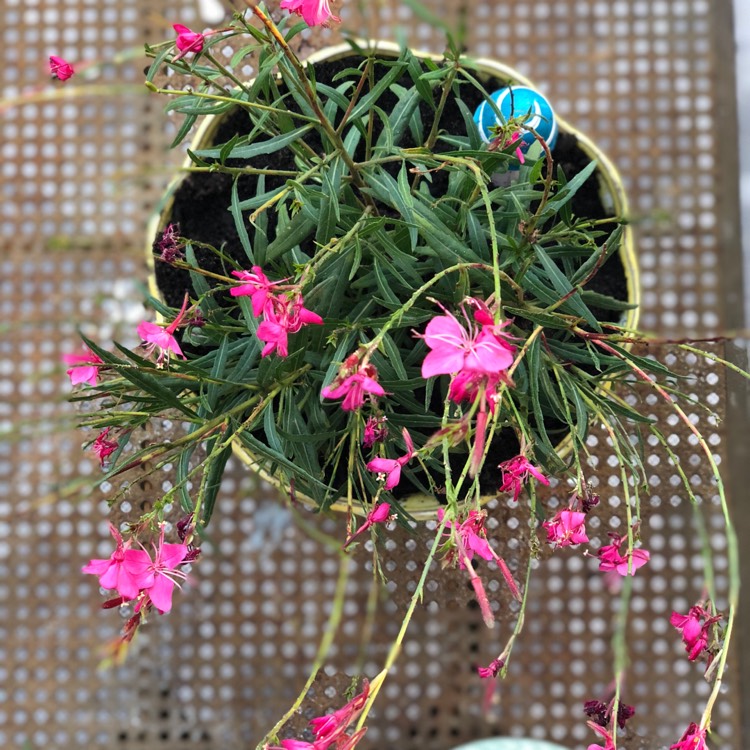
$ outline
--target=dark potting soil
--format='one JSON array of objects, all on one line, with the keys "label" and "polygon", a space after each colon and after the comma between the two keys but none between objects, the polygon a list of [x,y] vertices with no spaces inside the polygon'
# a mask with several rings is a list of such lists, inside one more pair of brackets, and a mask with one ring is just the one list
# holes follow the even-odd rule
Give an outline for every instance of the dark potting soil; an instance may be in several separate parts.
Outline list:
[{"label": "dark potting soil", "polygon": [[[176,189],[170,221],[178,225],[180,235],[195,242],[212,245],[244,268],[249,266],[230,211],[233,177],[217,172],[189,174]],[[481,492],[492,494],[496,491],[501,478],[496,465],[517,455],[520,447],[512,430],[505,429],[495,436],[480,478]],[[188,273],[160,261],[156,258],[156,281],[166,303],[179,309],[186,291],[194,295]],[[627,284],[623,265],[618,255],[614,255],[586,287],[591,290],[622,300],[627,300]],[[589,164],[590,160],[573,134],[560,133],[553,154],[555,165],[560,166],[569,180]],[[607,218],[608,213],[600,198],[598,177],[594,174],[581,187],[572,200],[572,211],[576,216],[597,219]],[[226,144],[234,135],[243,136],[250,131],[251,121],[240,107],[224,116],[213,139],[214,144]],[[246,161],[230,160],[228,166],[252,166],[256,168],[287,171],[296,169],[293,152],[282,150]],[[351,57],[341,61],[315,64],[315,76],[318,83],[331,84],[336,74],[361,62],[361,58]],[[441,131],[465,134],[465,121],[454,99],[448,99],[441,121]],[[194,246],[197,262],[203,268],[214,273],[227,274],[221,260],[209,249]],[[237,188],[239,201],[255,197],[259,180],[256,175],[241,175]],[[461,98],[471,112],[482,102],[482,95],[475,87],[467,85],[461,87]],[[432,174],[430,190],[437,198],[448,190],[448,176],[443,171]],[[398,101],[394,93],[388,91],[378,100],[378,106],[388,113]],[[286,178],[266,174],[264,191],[268,192],[285,184]],[[274,211],[267,211],[267,230],[269,242],[275,238],[276,217]],[[397,498],[410,494],[416,489],[406,479],[393,490]],[[313,131],[305,136],[306,143],[319,154],[322,148],[319,136]],[[561,440],[565,434],[564,425],[545,424],[551,439],[557,431]],[[404,149],[419,146],[407,130],[400,144]],[[493,79],[484,83],[489,92],[507,85],[506,81]],[[430,123],[433,111],[425,102],[420,107],[423,122]],[[467,457],[465,453],[456,455],[454,470],[459,474]],[[591,310],[599,319],[606,319],[608,314],[603,311]],[[439,141],[434,150],[453,148]],[[311,236],[307,249],[302,243],[301,248],[311,252],[314,248]],[[154,241],[154,250],[158,257],[159,234]],[[406,76],[402,83],[408,88],[413,84]],[[375,138],[382,126],[376,118]],[[228,293],[222,293],[216,298],[230,300]],[[244,216],[250,232],[253,228],[247,221],[249,211]],[[400,165],[395,164],[394,176]],[[364,154],[355,154],[355,160]]]}]

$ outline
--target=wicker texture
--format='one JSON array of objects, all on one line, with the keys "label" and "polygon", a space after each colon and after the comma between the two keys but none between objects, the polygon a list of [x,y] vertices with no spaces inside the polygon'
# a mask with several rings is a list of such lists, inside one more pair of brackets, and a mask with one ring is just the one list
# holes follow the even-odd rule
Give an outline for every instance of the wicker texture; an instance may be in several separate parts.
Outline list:
[{"label": "wicker texture", "polygon": [[[68,422],[75,411],[60,400],[69,391],[59,365],[60,354],[77,349],[76,327],[104,342],[114,337],[131,343],[142,312],[134,282],[146,279],[142,253],[144,225],[181,156],[165,152],[176,126],[162,115],[163,101],[138,89],[146,62],[136,50],[142,42],[170,38],[172,21],[202,26],[193,2],[130,0],[120,2],[1,0],[0,78],[7,103],[2,105],[3,201],[0,207],[0,426],[8,435],[0,445],[0,746],[9,747],[233,750],[253,746],[296,696],[313,660],[338,574],[338,561],[298,529],[289,513],[239,466],[231,464],[202,561],[168,617],[153,618],[124,667],[98,673],[97,645],[115,637],[116,614],[100,612],[95,582],[78,571],[90,557],[108,555],[104,498],[119,487],[84,492],[78,479],[98,472]],[[736,319],[737,229],[732,164],[736,131],[724,108],[733,94],[721,47],[731,37],[726,0],[542,0],[523,4],[500,0],[469,5],[469,51],[501,59],[535,80],[565,118],[589,134],[618,164],[630,192],[642,273],[643,326],[671,336],[718,331]],[[513,654],[511,676],[482,715],[483,688],[473,668],[492,659],[511,632],[515,615],[496,571],[484,571],[500,617],[495,632],[486,632],[458,573],[436,571],[394,674],[377,705],[363,747],[443,750],[475,737],[509,733],[546,737],[576,748],[593,741],[581,709],[583,701],[603,694],[612,674],[611,631],[616,602],[592,560],[564,552],[538,560],[523,636]],[[708,692],[667,620],[672,608],[684,612],[701,594],[701,560],[689,502],[663,450],[649,446],[649,494],[644,499],[644,540],[653,560],[633,581],[631,669],[623,697],[637,706],[636,729],[648,738],[625,746],[657,748],[674,741],[698,714]],[[341,702],[350,674],[360,666],[370,677],[378,672],[424,555],[426,538],[392,531],[382,560],[391,596],[370,626],[374,641],[363,664],[359,652],[372,580],[371,558],[364,546],[353,557],[343,621],[328,668],[293,726],[301,730],[305,719]],[[415,47],[440,51],[440,36],[397,2],[349,3],[340,9],[348,28],[363,35],[390,39],[405,29]],[[589,441],[602,499],[595,536],[604,541],[612,512],[624,503],[616,460],[600,430]],[[673,425],[670,441],[707,509],[709,531],[722,529],[717,499],[698,451],[685,431]],[[527,530],[517,510],[504,503],[492,506],[490,522],[518,579],[524,572]],[[714,715],[723,750],[741,750],[739,675],[730,664],[729,689]],[[686,386],[700,405],[726,398],[724,377],[713,365],[680,355],[673,364],[698,376]],[[68,84],[41,87],[49,53],[93,63]],[[127,513],[169,481],[168,474],[134,478],[118,512]],[[726,464],[727,436],[698,405],[691,416]],[[337,31],[318,31],[302,38],[306,49],[340,41]],[[457,2],[434,0],[429,5],[452,24],[458,24]],[[719,590],[726,590],[726,559],[717,545],[715,563]],[[315,519],[322,529],[341,537],[341,519]],[[117,65],[95,66],[132,47],[136,51]],[[565,501],[564,488],[551,488],[550,507]],[[666,415],[653,398],[653,414]]]}]

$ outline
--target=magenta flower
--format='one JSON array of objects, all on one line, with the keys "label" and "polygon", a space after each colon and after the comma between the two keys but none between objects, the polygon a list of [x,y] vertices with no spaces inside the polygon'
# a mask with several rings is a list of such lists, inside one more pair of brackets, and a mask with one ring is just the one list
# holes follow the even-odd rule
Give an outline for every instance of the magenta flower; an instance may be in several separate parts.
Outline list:
[{"label": "magenta flower", "polygon": [[370,416],[367,421],[364,428],[362,441],[365,448],[371,448],[376,443],[384,441],[388,434],[387,419],[385,416],[377,416],[379,417]]},{"label": "magenta flower", "polygon": [[180,50],[180,54],[174,59],[178,59],[190,53],[198,53],[203,50],[205,42],[205,37],[203,34],[196,32],[181,24],[173,24],[173,28],[177,34],[175,42],[176,47]]},{"label": "magenta flower", "polygon": [[385,482],[382,489],[390,490],[399,483],[401,475],[401,468],[415,455],[414,444],[408,431],[405,427],[402,432],[406,444],[407,452],[404,456],[397,459],[377,458],[371,460],[366,467],[368,470],[385,476]]},{"label": "magenta flower", "polygon": [[484,400],[485,408],[489,408],[489,413],[494,413],[496,402],[494,395],[498,384],[504,377],[504,373],[496,374],[486,373],[470,370],[462,370],[453,377],[449,386],[448,398],[455,403],[466,401],[474,402],[481,395]]},{"label": "magenta flower", "polygon": [[326,716],[313,718],[309,723],[313,730],[317,742],[326,742],[330,743],[340,738],[352,722],[360,714],[366,703],[369,693],[369,683],[365,680],[363,686],[363,690],[341,708]]},{"label": "magenta flower", "polygon": [[90,351],[86,350],[85,354],[65,354],[61,356],[64,363],[71,366],[66,372],[74,386],[80,384],[85,383],[93,386],[97,385],[98,380],[99,368],[105,364],[98,355]]},{"label": "magenta flower", "polygon": [[422,337],[430,350],[422,364],[422,377],[426,378],[441,374],[451,374],[469,371],[495,375],[507,369],[513,362],[513,351],[505,342],[500,340],[491,329],[484,327],[478,332],[471,324],[468,332],[453,315],[447,312],[443,315],[434,317],[428,324]]},{"label": "magenta flower", "polygon": [[51,75],[61,81],[66,81],[74,75],[74,69],[71,64],[59,56],[51,55],[49,59],[49,66]]},{"label": "magenta flower", "polygon": [[279,282],[271,282],[258,265],[252,267],[252,271],[232,271],[232,274],[242,282],[240,286],[230,288],[230,296],[239,296],[250,295],[251,299],[253,314],[258,317],[264,312],[269,301],[269,296],[279,287]]},{"label": "magenta flower", "polygon": [[186,359],[176,339],[173,334],[183,320],[188,304],[188,297],[186,293],[182,307],[174,320],[164,328],[157,324],[144,321],[137,326],[137,333],[146,344],[146,354],[149,355],[158,349],[159,353],[156,361],[157,367],[162,367],[164,362],[168,364],[171,352]]},{"label": "magenta flower", "polygon": [[331,21],[340,22],[340,18],[336,16],[330,11],[329,0],[282,0],[279,6],[301,16],[309,27],[320,25],[329,26]]},{"label": "magenta flower", "polygon": [[314,718],[309,722],[315,735],[314,743],[293,739],[282,740],[279,747],[267,747],[266,750],[328,750],[333,747],[337,750],[353,750],[366,731],[366,726],[351,735],[346,734],[347,727],[358,717],[366,703],[369,693],[369,684],[365,679],[362,692],[355,697],[341,708],[326,716]]},{"label": "magenta flower", "polygon": [[387,394],[377,381],[377,371],[374,365],[368,364],[363,366],[356,372],[347,376],[336,384],[337,379],[329,386],[325,386],[321,393],[324,398],[334,399],[343,398],[342,409],[346,411],[356,411],[364,405],[366,395],[383,396]]},{"label": "magenta flower", "polygon": [[81,569],[83,573],[99,576],[99,584],[103,588],[117,591],[124,600],[131,600],[137,597],[141,589],[147,588],[153,584],[153,574],[150,570],[151,561],[150,557],[146,551],[130,549],[131,540],[124,542],[118,530],[110,523],[110,531],[116,542],[116,549],[108,559],[93,559]]},{"label": "magenta flower", "polygon": [[706,743],[706,728],[700,728],[696,723],[691,723],[683,735],[680,741],[670,746],[670,750],[708,750]]},{"label": "magenta flower", "polygon": [[119,442],[115,440],[109,440],[107,436],[112,428],[108,427],[98,434],[91,446],[91,449],[100,460],[100,465],[103,467],[107,458],[119,448]]},{"label": "magenta flower", "polygon": [[[484,528],[484,522],[487,514],[483,511],[470,510],[464,522],[448,520],[445,524],[446,528],[453,529],[451,536],[455,535],[467,554],[458,556],[458,564],[461,569],[466,569],[466,560],[471,561],[475,553],[485,560],[497,559],[497,556],[486,538]],[[445,513],[443,507],[437,510],[438,521],[442,523]],[[455,555],[449,554],[447,559],[451,562],[451,558],[455,559]]]},{"label": "magenta flower", "polygon": [[586,536],[585,524],[586,514],[582,512],[577,512],[567,509],[558,512],[551,521],[546,521],[542,524],[547,532],[547,542],[556,547],[561,547],[586,543],[590,540]]},{"label": "magenta flower", "polygon": [[158,611],[163,614],[169,612],[172,606],[172,597],[174,588],[177,584],[176,579],[183,579],[187,576],[176,568],[185,561],[189,551],[187,544],[164,543],[164,530],[162,529],[158,545],[155,549],[154,562],[149,561],[149,570],[153,577],[151,585],[142,587],[146,590],[151,602]]},{"label": "magenta flower", "polygon": [[700,605],[692,606],[686,616],[673,611],[669,622],[680,631],[690,661],[694,661],[707,649],[710,627],[722,619],[722,615],[711,616],[709,612]]},{"label": "magenta flower", "polygon": [[313,324],[322,325],[324,321],[320,316],[304,307],[301,293],[292,300],[271,297],[272,302],[266,305],[264,312],[265,319],[259,324],[256,334],[260,340],[266,343],[260,354],[263,358],[276,351],[282,357],[288,356],[288,334],[297,332],[305,325]]},{"label": "magenta flower", "polygon": [[504,661],[500,658],[496,658],[486,667],[477,667],[478,674],[482,679],[493,678],[497,676],[497,675],[504,665]]},{"label": "magenta flower", "polygon": [[590,744],[586,750],[616,750],[613,737],[609,731],[604,727],[600,726],[596,722],[589,721],[587,723],[590,728],[604,739],[605,743],[604,745],[594,744]]},{"label": "magenta flower", "polygon": [[294,739],[281,740],[280,748],[269,747],[267,750],[322,750],[322,745],[319,743],[311,743]]},{"label": "magenta flower", "polygon": [[624,555],[620,553],[620,548],[626,537],[609,531],[612,542],[611,544],[601,547],[597,554],[600,560],[599,571],[616,571],[620,576],[634,575],[636,570],[646,564],[650,558],[650,553],[642,549],[635,549]]},{"label": "magenta flower", "polygon": [[517,502],[523,488],[523,484],[531,477],[545,485],[549,485],[549,480],[535,467],[534,467],[524,455],[519,455],[514,458],[504,462],[498,466],[502,471],[503,476],[501,485],[497,492],[506,492],[513,491],[513,501]]},{"label": "magenta flower", "polygon": [[343,546],[345,548],[350,545],[353,540],[375,524],[388,522],[391,518],[391,508],[389,503],[385,502],[379,503],[368,513],[364,522],[357,530],[348,537]]}]

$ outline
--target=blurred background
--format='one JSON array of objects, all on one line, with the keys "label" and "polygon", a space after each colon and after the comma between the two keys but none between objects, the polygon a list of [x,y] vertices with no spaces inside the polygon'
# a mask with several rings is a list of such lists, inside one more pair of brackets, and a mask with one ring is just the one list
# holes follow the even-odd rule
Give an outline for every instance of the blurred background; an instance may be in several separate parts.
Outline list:
[{"label": "blurred background", "polygon": [[[78,348],[77,330],[103,343],[136,344],[135,327],[143,316],[145,226],[183,155],[167,151],[178,124],[162,112],[167,101],[144,90],[142,43],[172,39],[175,21],[197,29],[220,26],[230,3],[205,0],[0,0],[0,571],[0,746],[11,748],[193,748],[231,750],[253,746],[296,695],[307,673],[336,576],[335,562],[294,528],[269,495],[238,466],[230,466],[206,555],[168,617],[154,619],[124,666],[104,671],[96,667],[121,624],[115,611],[102,612],[96,582],[78,571],[92,557],[109,556],[106,498],[123,487],[90,488],[100,469],[81,445],[92,438],[71,428],[76,410],[64,400],[71,391],[59,357]],[[750,226],[750,16],[745,0],[727,0],[478,0],[469,6],[468,51],[502,60],[537,82],[561,115],[592,137],[618,164],[630,196],[642,273],[642,327],[668,337],[709,336],[745,326],[740,217]],[[445,750],[474,737],[507,734],[553,739],[572,749],[593,743],[581,709],[584,700],[600,697],[611,677],[611,602],[587,560],[556,555],[534,590],[514,674],[501,688],[489,716],[481,712],[482,691],[472,667],[490,661],[505,633],[480,633],[471,617],[435,593],[432,619],[419,620],[362,747]],[[646,532],[653,563],[636,581],[631,619],[633,652],[626,701],[638,705],[636,749],[667,748],[700,713],[708,692],[696,665],[690,665],[667,619],[672,609],[684,612],[701,594],[701,563],[690,514],[673,468],[654,454]],[[715,406],[729,398],[732,408],[718,421],[694,414],[727,472],[740,533],[750,532],[741,504],[748,482],[746,392],[714,367],[693,357],[674,366],[687,368],[695,400]],[[347,1],[334,7],[351,33],[391,39],[404,32],[415,47],[441,51],[442,36],[396,0]],[[741,750],[750,744],[749,659],[743,644],[744,617],[722,700],[715,714],[716,750]],[[344,628],[315,700],[337,704],[352,662],[347,643],[356,636],[368,571],[361,561]],[[715,491],[690,442],[675,428],[672,438],[708,511],[709,529],[722,529]],[[618,472],[604,440],[592,433],[590,444],[607,502],[616,507]],[[123,513],[169,486],[168,471],[133,483],[117,510]],[[64,85],[48,81],[49,54],[72,60],[79,73]],[[341,39],[339,28],[304,33],[301,54]],[[433,0],[426,4],[451,24],[459,3]],[[726,561],[718,535],[715,546],[718,587],[726,588]],[[420,558],[413,543],[394,566],[406,571]],[[379,644],[364,671],[376,674],[384,646]],[[745,276],[750,279],[750,246],[745,235]],[[145,441],[171,430],[161,423]],[[388,637],[397,617],[382,627]]]}]

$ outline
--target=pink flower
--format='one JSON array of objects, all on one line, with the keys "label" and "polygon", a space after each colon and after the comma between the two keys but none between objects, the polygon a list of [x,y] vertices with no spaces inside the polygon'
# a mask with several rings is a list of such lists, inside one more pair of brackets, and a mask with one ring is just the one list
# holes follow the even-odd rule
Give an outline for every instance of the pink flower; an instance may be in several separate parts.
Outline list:
[{"label": "pink flower", "polygon": [[385,523],[389,521],[391,517],[391,508],[389,503],[385,502],[380,502],[367,515],[364,523],[352,534],[348,537],[343,546],[345,549],[358,536],[375,524],[380,523]]},{"label": "pink flower", "polygon": [[65,81],[72,77],[75,71],[71,64],[59,56],[51,55],[49,61],[50,74],[54,77],[61,81]]},{"label": "pink flower", "polygon": [[504,373],[498,374],[486,373],[470,370],[462,370],[453,377],[449,387],[448,398],[455,403],[466,401],[474,402],[481,394],[490,413],[494,413],[496,402],[494,395],[498,384],[503,377]]},{"label": "pink flower", "polygon": [[187,27],[181,24],[173,24],[173,28],[177,34],[175,43],[180,52],[176,59],[178,59],[189,53],[198,53],[202,51],[204,47],[205,39],[205,35],[193,31]]},{"label": "pink flower", "polygon": [[484,326],[481,331],[476,331],[471,325],[468,333],[454,316],[447,312],[443,315],[434,317],[427,325],[425,332],[421,337],[432,351],[428,353],[422,365],[422,377],[426,378],[441,374],[450,374],[469,371],[495,375],[507,369],[513,362],[512,349],[504,342],[500,341],[493,331]]},{"label": "pink flower", "polygon": [[586,514],[582,512],[575,512],[568,509],[557,512],[551,521],[546,521],[542,524],[547,532],[547,542],[559,547],[587,543],[589,540],[586,534],[585,525]]},{"label": "pink flower", "polygon": [[326,386],[322,389],[322,397],[332,399],[344,398],[341,409],[347,411],[356,411],[364,404],[366,394],[377,396],[383,396],[387,394],[377,381],[377,370],[373,365],[369,364],[364,366],[358,371],[346,377],[336,385]]},{"label": "pink flower", "polygon": [[119,442],[115,440],[109,440],[107,437],[111,429],[109,426],[98,434],[91,447],[92,451],[96,454],[100,461],[100,465],[103,467],[107,458],[119,448]]},{"label": "pink flower", "polygon": [[267,750],[322,750],[321,744],[317,743],[310,743],[294,739],[281,740],[280,748],[267,747]]},{"label": "pink flower", "polygon": [[614,743],[614,740],[610,732],[604,727],[600,726],[594,722],[590,721],[586,723],[591,729],[602,737],[605,741],[605,745],[594,744],[590,744],[586,750],[616,750]]},{"label": "pink flower", "polygon": [[280,7],[300,15],[308,26],[315,26],[320,25],[329,26],[331,21],[339,22],[340,18],[336,16],[330,11],[329,0],[282,0]]},{"label": "pink flower", "polygon": [[323,325],[323,320],[320,316],[304,307],[301,293],[292,300],[271,297],[271,304],[267,304],[264,313],[265,319],[259,324],[256,334],[260,340],[266,343],[261,353],[262,358],[276,351],[282,357],[288,356],[288,334],[298,332],[302,326],[310,324]]},{"label": "pink flower", "polygon": [[333,747],[337,750],[353,750],[366,731],[366,726],[351,735],[345,734],[348,727],[359,715],[366,704],[369,693],[369,683],[365,680],[363,686],[363,691],[341,708],[326,716],[314,718],[309,722],[315,735],[315,741],[311,743],[294,739],[281,740],[280,747],[272,747],[266,746],[266,750],[328,750]]},{"label": "pink flower", "polygon": [[497,658],[486,667],[477,667],[478,676],[483,679],[496,677],[497,675],[504,665],[504,660]]},{"label": "pink flower", "polygon": [[99,356],[92,352],[86,351],[84,355],[72,354],[65,354],[61,356],[64,363],[71,366],[66,372],[70,379],[72,385],[77,385],[82,383],[86,383],[92,386],[97,385],[98,380],[99,368],[105,364]]},{"label": "pink flower", "polygon": [[[451,528],[464,548],[466,555],[458,555],[458,562],[461,569],[466,568],[466,560],[471,561],[475,553],[485,560],[497,559],[497,556],[487,540],[484,529],[484,524],[486,517],[486,512],[482,511],[471,510],[463,522],[448,520],[445,524],[446,528]],[[442,523],[445,513],[444,508],[439,508],[437,512],[438,520]],[[455,559],[455,555],[449,554],[448,559]]]},{"label": "pink flower", "polygon": [[117,591],[124,600],[131,600],[137,597],[141,589],[148,587],[153,584],[153,575],[150,571],[151,559],[146,551],[130,549],[131,539],[124,543],[121,535],[114,526],[110,524],[110,531],[116,542],[116,549],[108,559],[92,559],[87,565],[82,568],[82,572],[99,576],[99,584],[103,588]]},{"label": "pink flower", "polygon": [[721,615],[711,617],[710,612],[699,605],[691,607],[687,615],[682,615],[674,611],[670,617],[670,623],[680,631],[690,661],[694,661],[707,649],[710,629],[712,625],[721,620]]},{"label": "pink flower", "polygon": [[[352,722],[360,714],[366,703],[369,693],[369,684],[365,679],[362,692],[355,697],[341,708],[328,715],[312,719],[309,723],[313,730],[317,742],[326,742],[330,743],[340,738]],[[354,747],[350,743],[347,747]]]},{"label": "pink flower", "polygon": [[498,468],[502,470],[503,477],[501,486],[499,487],[498,492],[506,492],[513,491],[513,501],[517,502],[525,482],[528,481],[530,476],[545,485],[549,485],[549,480],[535,467],[534,467],[524,455],[519,455],[514,458],[500,464]]},{"label": "pink flower", "polygon": [[259,317],[265,310],[269,300],[269,296],[278,288],[280,282],[271,282],[258,265],[252,267],[252,271],[232,271],[232,274],[238,278],[242,283],[241,285],[230,289],[230,296],[240,296],[247,295],[251,296],[252,309],[255,316]]},{"label": "pink flower", "polygon": [[670,750],[708,750],[706,743],[706,728],[700,728],[696,723],[691,723],[683,735],[680,741],[670,746]]},{"label": "pink flower", "polygon": [[407,453],[403,456],[397,459],[377,458],[373,459],[367,464],[366,468],[370,471],[385,475],[385,482],[382,489],[390,490],[399,483],[401,475],[401,468],[415,455],[414,444],[408,431],[404,427],[403,434],[407,449]]},{"label": "pink flower", "polygon": [[157,367],[161,367],[165,361],[169,363],[170,352],[186,359],[176,339],[173,334],[184,318],[188,303],[188,297],[186,293],[182,307],[177,316],[169,325],[163,328],[157,324],[145,321],[140,323],[137,328],[138,335],[147,343],[146,352],[149,356],[155,349],[159,349],[157,360]]},{"label": "pink flower", "polygon": [[370,416],[367,421],[364,428],[362,441],[365,448],[370,448],[376,443],[384,441],[388,434],[387,422],[387,418],[383,416],[376,417]]},{"label": "pink flower", "polygon": [[634,575],[635,571],[647,563],[650,558],[650,553],[642,549],[634,549],[631,554],[622,555],[620,552],[620,547],[626,538],[610,531],[609,535],[612,539],[612,544],[601,547],[597,554],[600,560],[599,567],[599,571],[616,571],[620,576]]},{"label": "pink flower", "polygon": [[171,611],[173,590],[178,578],[184,579],[186,574],[175,569],[182,564],[188,554],[189,550],[187,544],[164,543],[164,530],[162,529],[159,540],[159,544],[156,548],[153,562],[149,561],[149,570],[153,577],[151,585],[141,587],[147,591],[148,597],[156,609],[163,614]]}]

